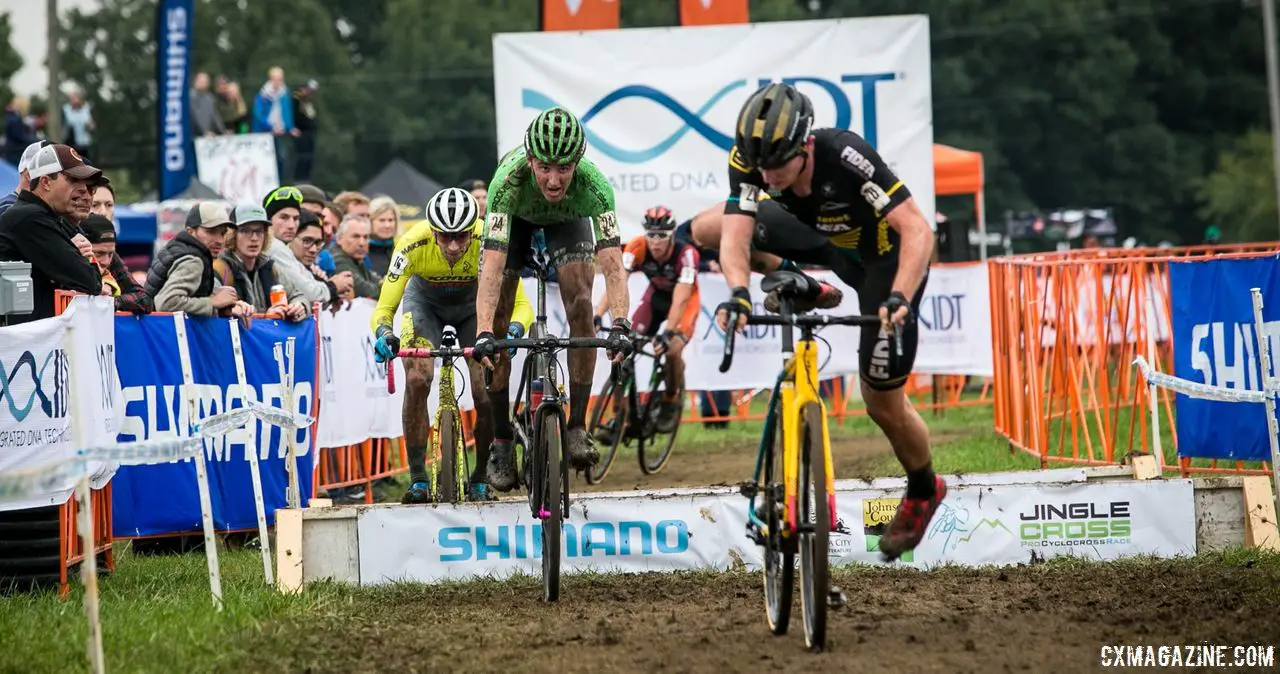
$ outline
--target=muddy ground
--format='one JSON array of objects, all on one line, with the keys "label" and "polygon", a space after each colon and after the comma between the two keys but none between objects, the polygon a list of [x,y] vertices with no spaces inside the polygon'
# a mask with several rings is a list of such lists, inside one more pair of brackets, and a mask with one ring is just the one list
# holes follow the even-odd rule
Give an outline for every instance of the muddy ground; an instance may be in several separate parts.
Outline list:
[{"label": "muddy ground", "polygon": [[1280,598],[1280,570],[1276,566],[1161,561],[1110,565],[1044,565],[996,570],[942,569],[928,574],[905,569],[865,569],[837,572],[833,579],[847,590],[848,606],[830,615],[828,652],[815,655],[805,651],[797,602],[790,635],[771,637],[764,621],[760,575],[694,573],[565,578],[561,602],[545,606],[536,580],[437,587],[403,586],[362,592],[358,601],[315,616],[246,635],[239,671],[320,672],[739,672],[754,671],[871,672],[1070,672],[1098,670],[1101,645],[1121,643],[1186,644],[1204,642],[1231,644],[1280,644],[1280,623],[1273,611]]}]

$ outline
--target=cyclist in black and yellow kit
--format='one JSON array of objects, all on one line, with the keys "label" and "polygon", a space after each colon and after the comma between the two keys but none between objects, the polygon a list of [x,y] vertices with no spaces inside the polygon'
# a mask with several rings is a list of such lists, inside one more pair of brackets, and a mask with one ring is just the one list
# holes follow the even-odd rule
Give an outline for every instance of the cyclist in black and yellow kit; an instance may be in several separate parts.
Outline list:
[{"label": "cyclist in black and yellow kit", "polygon": [[[913,367],[918,337],[915,321],[906,320],[918,310],[935,241],[931,226],[907,189],[870,144],[857,134],[843,129],[813,129],[813,108],[807,97],[790,85],[775,82],[754,93],[741,110],[729,162],[730,193],[721,213],[705,212],[694,220],[693,236],[700,245],[719,244],[720,263],[733,298],[718,308],[717,319],[722,327],[735,318],[740,327],[752,306],[748,285],[752,247],[796,262],[827,266],[857,292],[861,313],[881,315],[881,329],[862,329],[859,352],[862,395],[870,417],[883,431],[907,474],[907,492],[879,545],[884,556],[892,561],[918,545],[947,489],[944,482],[932,471],[928,429],[902,389]],[[808,300],[817,307],[832,307],[839,296],[827,285]],[[890,330],[901,330],[903,354],[898,357],[891,348]],[[771,256],[755,256],[768,270]],[[776,310],[776,298],[766,298],[765,307]]]}]

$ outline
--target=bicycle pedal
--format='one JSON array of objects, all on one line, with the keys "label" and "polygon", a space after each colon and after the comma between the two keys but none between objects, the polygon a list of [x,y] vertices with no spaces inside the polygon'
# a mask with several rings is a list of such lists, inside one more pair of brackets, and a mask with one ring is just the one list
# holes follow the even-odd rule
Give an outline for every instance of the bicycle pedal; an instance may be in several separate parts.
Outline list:
[{"label": "bicycle pedal", "polygon": [[759,493],[759,485],[754,482],[743,482],[738,484],[739,493],[746,498],[755,498]]}]

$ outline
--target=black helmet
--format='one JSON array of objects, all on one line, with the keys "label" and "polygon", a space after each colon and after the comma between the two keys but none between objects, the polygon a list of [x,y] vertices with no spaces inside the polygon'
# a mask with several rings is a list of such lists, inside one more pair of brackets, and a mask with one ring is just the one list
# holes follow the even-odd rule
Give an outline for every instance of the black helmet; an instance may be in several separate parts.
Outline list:
[{"label": "black helmet", "polygon": [[642,225],[646,231],[661,231],[668,232],[675,229],[676,224],[670,209],[664,206],[654,206],[646,211]]},{"label": "black helmet", "polygon": [[813,122],[813,108],[809,98],[790,85],[783,83],[771,83],[751,95],[741,109],[737,123],[735,137],[736,149],[742,159],[750,168],[775,168],[799,154],[810,133]]}]

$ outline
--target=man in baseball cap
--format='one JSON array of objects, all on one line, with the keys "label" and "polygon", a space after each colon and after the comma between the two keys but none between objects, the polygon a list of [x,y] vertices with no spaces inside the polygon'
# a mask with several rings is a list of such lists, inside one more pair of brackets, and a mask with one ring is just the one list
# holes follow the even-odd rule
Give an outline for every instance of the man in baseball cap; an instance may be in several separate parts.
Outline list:
[{"label": "man in baseball cap", "polygon": [[42,147],[52,145],[51,141],[41,140],[30,144],[24,151],[17,167],[19,174],[19,182],[14,192],[0,197],[0,214],[16,203],[18,194],[30,187],[30,178],[29,171],[30,165],[36,154]]},{"label": "man in baseball cap", "polygon": [[211,200],[194,204],[186,218],[184,231],[180,232],[159,251],[148,272],[144,290],[154,297],[156,310],[164,312],[182,312],[196,316],[230,315],[240,318],[252,315],[253,307],[240,299],[233,287],[222,285],[217,281],[213,263],[223,249],[228,230],[235,227],[229,212],[223,204]]},{"label": "man in baseball cap", "polygon": [[84,214],[88,213],[89,185],[102,177],[101,170],[88,165],[70,146],[54,144],[38,148],[27,168],[30,185],[18,195],[16,203],[0,215],[0,260],[29,262],[32,266],[33,310],[30,314],[9,316],[6,323],[13,324],[53,317],[55,290],[64,290],[95,295],[113,293],[102,283],[100,270],[92,257],[91,243],[75,229],[82,216],[77,215],[77,203],[85,203]]}]

